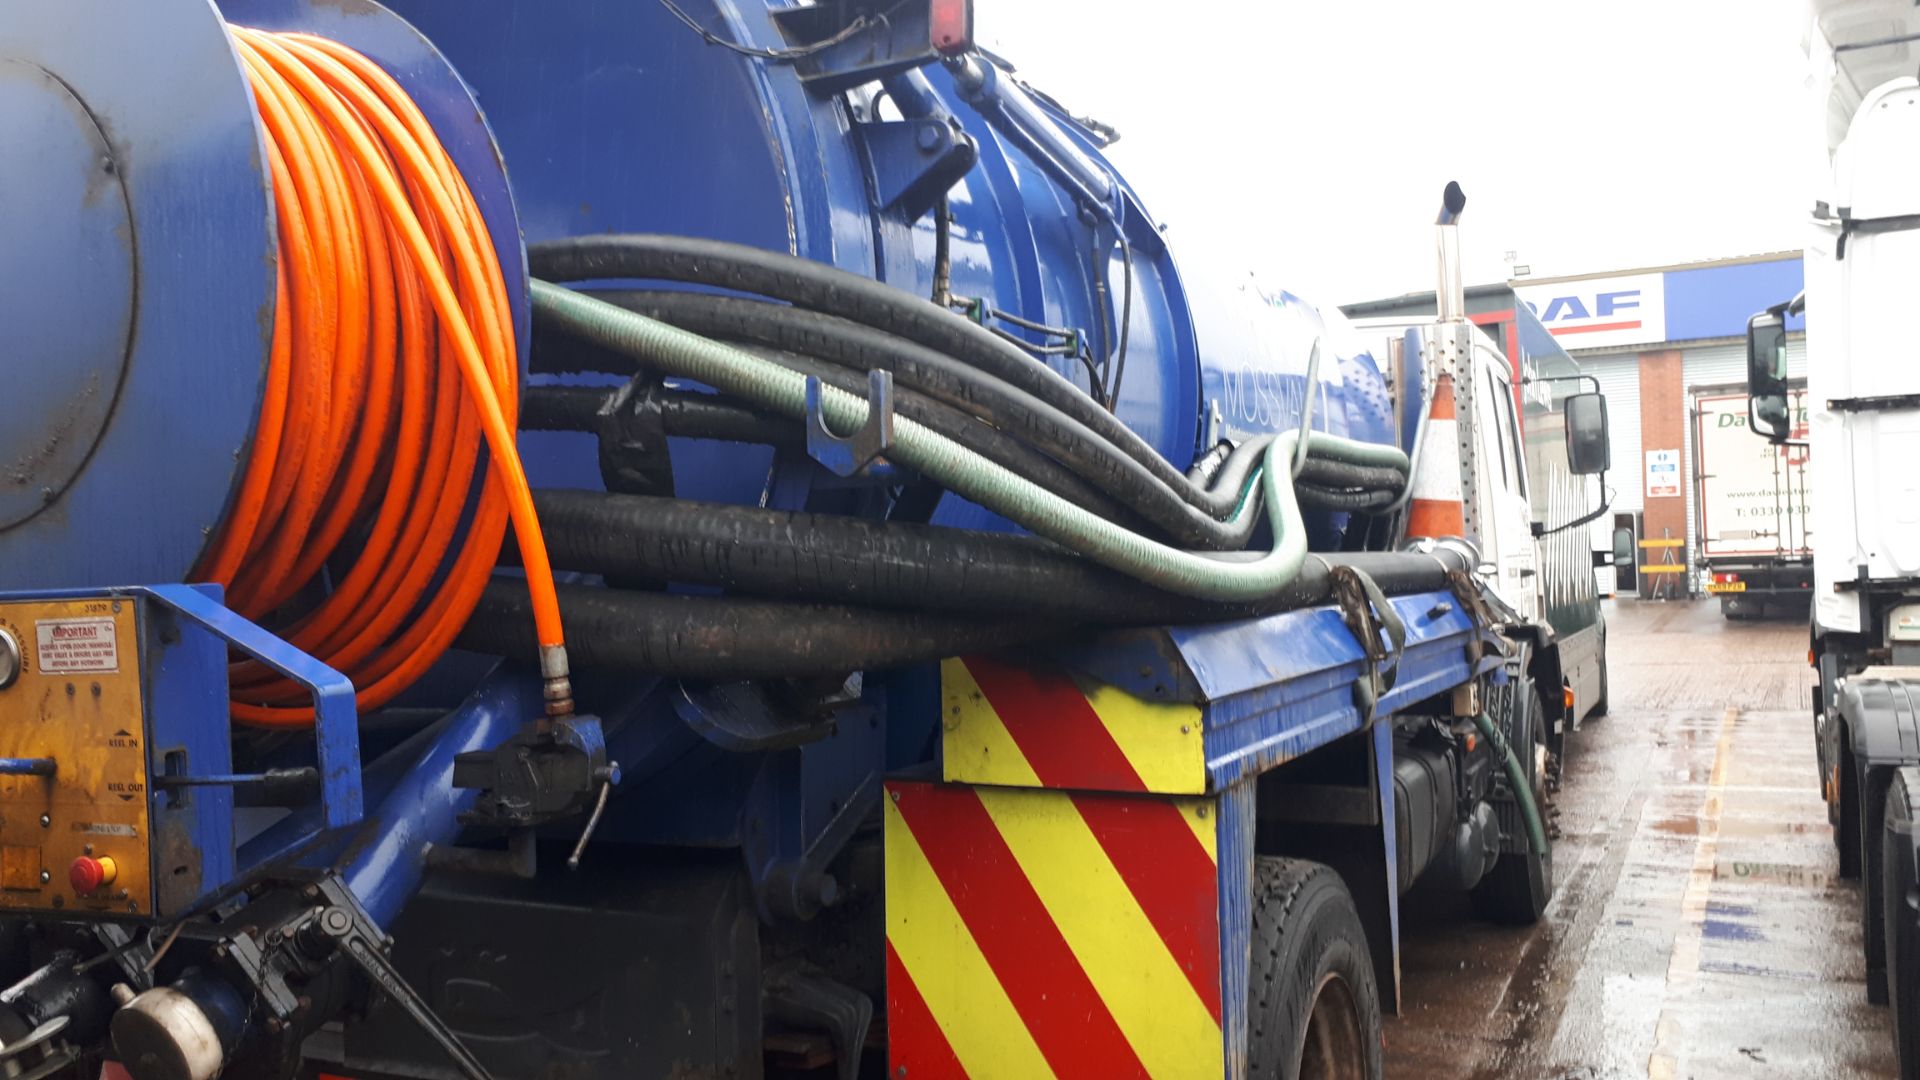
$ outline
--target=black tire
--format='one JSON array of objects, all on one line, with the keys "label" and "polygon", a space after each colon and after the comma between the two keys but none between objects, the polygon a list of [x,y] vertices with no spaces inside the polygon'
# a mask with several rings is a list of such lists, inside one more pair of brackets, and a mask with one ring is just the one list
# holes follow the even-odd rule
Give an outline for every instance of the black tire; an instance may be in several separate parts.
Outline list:
[{"label": "black tire", "polygon": [[1249,1075],[1257,1080],[1380,1080],[1384,1075],[1381,1010],[1366,938],[1352,898],[1338,874],[1326,865],[1300,860],[1260,856],[1254,870],[1249,983]]},{"label": "black tire", "polygon": [[[1507,925],[1532,925],[1538,922],[1553,894],[1552,839],[1548,834],[1546,851],[1505,851],[1471,892],[1474,906],[1481,918]],[[1521,755],[1522,768],[1529,768],[1535,807],[1544,819],[1547,809],[1547,773],[1542,704],[1536,688],[1530,694],[1531,712],[1517,733],[1530,733],[1527,741],[1515,743],[1515,753]],[[1516,806],[1501,813],[1502,822],[1511,818],[1526,837]],[[1504,776],[1504,765],[1496,762],[1496,767]]]},{"label": "black tire", "polygon": [[1888,788],[1881,831],[1883,884],[1881,893],[1885,938],[1886,971],[1896,1050],[1902,1080],[1920,1080],[1920,911],[1916,911],[1912,893],[1920,878],[1920,860],[1916,860],[1915,824],[1920,815],[1920,768],[1909,766],[1895,769]]}]

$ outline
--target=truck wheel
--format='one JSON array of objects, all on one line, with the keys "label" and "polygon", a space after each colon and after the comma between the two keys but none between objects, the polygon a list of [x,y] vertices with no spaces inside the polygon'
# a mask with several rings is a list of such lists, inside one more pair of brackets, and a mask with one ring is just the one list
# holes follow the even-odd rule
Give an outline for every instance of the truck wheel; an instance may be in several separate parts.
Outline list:
[{"label": "truck wheel", "polygon": [[1596,702],[1587,715],[1586,719],[1593,719],[1605,716],[1608,712],[1610,691],[1608,666],[1604,653],[1605,645],[1603,636],[1602,643],[1602,655],[1599,662],[1599,690]]},{"label": "truck wheel", "polygon": [[1916,858],[1915,822],[1920,816],[1920,768],[1909,766],[1895,770],[1889,785],[1881,833],[1883,886],[1881,890],[1885,938],[1886,972],[1896,1048],[1902,1080],[1920,1080],[1920,912],[1916,906],[1915,887],[1920,884],[1920,860]]},{"label": "truck wheel", "polygon": [[1257,1080],[1380,1080],[1383,1076],[1381,1013],[1369,950],[1352,898],[1338,874],[1326,865],[1295,859],[1259,857],[1254,871],[1249,984],[1249,1075]]},{"label": "truck wheel", "polygon": [[[1551,898],[1553,885],[1551,839],[1549,834],[1547,851],[1503,852],[1472,892],[1473,903],[1480,916],[1491,921],[1508,925],[1531,925],[1538,922]],[[1531,733],[1532,751],[1529,755],[1516,746],[1515,752],[1522,755],[1522,765],[1531,764],[1531,781],[1534,803],[1544,822],[1547,804],[1547,749],[1542,728],[1543,709],[1536,689],[1532,694]],[[1511,814],[1518,821],[1516,807]]]}]

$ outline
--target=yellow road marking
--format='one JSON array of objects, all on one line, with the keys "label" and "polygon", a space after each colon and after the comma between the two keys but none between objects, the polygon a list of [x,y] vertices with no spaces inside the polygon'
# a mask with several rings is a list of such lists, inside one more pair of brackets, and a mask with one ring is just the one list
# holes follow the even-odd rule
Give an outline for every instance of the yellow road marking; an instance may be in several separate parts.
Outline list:
[{"label": "yellow road marking", "polygon": [[[1700,814],[1693,861],[1681,903],[1681,924],[1673,946],[1663,996],[1670,1000],[1675,989],[1690,987],[1698,976],[1707,907],[1715,870],[1727,771],[1738,708],[1727,708],[1722,717],[1705,801]],[[1676,1044],[1684,1043],[1685,1033],[1664,1006],[1656,1024],[1655,1046],[1648,1064],[1648,1080],[1671,1080],[1679,1074]]]}]

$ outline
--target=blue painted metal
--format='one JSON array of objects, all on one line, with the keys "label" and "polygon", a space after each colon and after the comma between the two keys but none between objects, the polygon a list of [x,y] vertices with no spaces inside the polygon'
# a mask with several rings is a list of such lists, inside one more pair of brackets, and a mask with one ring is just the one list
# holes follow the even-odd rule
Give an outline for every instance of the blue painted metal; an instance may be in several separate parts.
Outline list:
[{"label": "blue painted metal", "polygon": [[[1385,1010],[1398,1013],[1400,997],[1399,889],[1398,884],[1397,830],[1389,824],[1378,830],[1384,850],[1384,856],[1377,867],[1378,875],[1371,886],[1376,895],[1384,897],[1388,920],[1386,941],[1390,943],[1388,956],[1374,956],[1378,988]],[[1373,784],[1378,796],[1379,822],[1388,823],[1396,822],[1395,789],[1393,777],[1394,746],[1392,725],[1376,723],[1370,735]]]},{"label": "blue painted metal", "polygon": [[[917,207],[885,209],[899,187],[890,181],[876,193],[874,179],[919,169],[917,142],[865,137],[882,118],[865,99],[811,93],[796,68],[745,58],[706,45],[657,5],[553,0],[521,19],[511,0],[462,5],[432,0],[394,0],[392,6],[432,38],[484,100],[508,166],[528,240],[609,231],[661,231],[736,240],[837,265],[925,295],[932,285],[933,224]],[[1117,414],[1178,466],[1191,461],[1210,401],[1221,401],[1229,436],[1284,430],[1298,421],[1308,352],[1322,318],[1294,299],[1281,310],[1236,283],[1198,288],[1182,273],[1125,181],[1105,163],[1092,134],[1025,94],[1021,125],[1092,186],[1103,176],[1134,252],[1135,290],[1128,363]],[[1037,322],[1080,330],[1098,341],[1097,267],[1119,288],[1118,248],[1096,250],[1096,225],[1083,221],[1074,194],[963,99],[946,70],[936,67],[886,79],[888,98],[906,121],[954,119],[978,147],[979,164],[951,190],[952,291]],[[689,496],[738,503],[758,502],[768,488],[765,448],[674,441],[676,489]],[[1366,404],[1385,385],[1372,358],[1354,354],[1328,369],[1327,430],[1383,441],[1390,437],[1384,414]],[[536,485],[598,487],[597,466],[587,440],[548,434],[521,440]],[[787,45],[760,0],[705,0],[681,5],[714,32],[752,46]],[[992,526],[998,519],[949,496],[935,519],[943,524]],[[1086,376],[1070,357],[1045,361],[1084,386]],[[802,502],[808,493],[788,482],[777,487]],[[513,24],[511,47],[503,47],[498,27]]]},{"label": "blue painted metal", "polygon": [[[0,589],[48,584],[85,587],[184,579],[226,510],[259,412],[273,323],[277,242],[264,145],[248,87],[219,14],[207,0],[41,0],[0,5],[0,144],[36,148],[0,161],[0,236],[0,317],[13,344],[7,393],[0,395]],[[501,260],[523,358],[531,329],[524,256],[504,167],[469,91],[428,42],[390,12],[365,0],[222,0],[226,17],[263,28],[309,30],[351,44],[382,64],[420,104],[472,188]],[[140,522],[138,529],[99,527],[105,521]]]},{"label": "blue painted metal", "polygon": [[206,0],[59,0],[0,4],[0,141],[11,148],[0,165],[0,315],[8,336],[7,384],[0,405],[0,590],[52,584],[75,588],[182,579],[223,513],[256,418],[266,366],[274,292],[274,243],[265,156],[245,81],[216,14]]},{"label": "blue painted metal", "polygon": [[1219,928],[1221,947],[1222,1008],[1221,1027],[1225,1044],[1226,1080],[1247,1080],[1250,1019],[1248,1015],[1252,913],[1257,827],[1257,785],[1251,778],[1224,789],[1214,797]]},{"label": "blue painted metal", "polygon": [[[136,603],[147,718],[147,765],[150,780],[174,772],[215,775],[232,772],[228,717],[227,646],[221,639],[149,598],[136,596],[126,602]],[[186,797],[149,783],[150,827],[156,850],[156,915],[173,916],[229,884],[238,873],[232,790],[223,787],[199,790]],[[206,585],[195,592],[209,603],[219,602],[218,588]],[[175,872],[183,865],[189,867],[185,875]]]},{"label": "blue painted metal", "polygon": [[0,758],[0,775],[52,777],[57,774],[57,762],[51,758]]},{"label": "blue painted metal", "polygon": [[[1225,623],[1152,629],[1113,634],[1059,654],[1063,663],[1147,700],[1187,702],[1204,705],[1205,744],[1211,785],[1218,790],[1361,729],[1365,720],[1352,698],[1352,686],[1367,670],[1366,657],[1336,608],[1320,607]],[[1467,681],[1472,676],[1465,648],[1478,632],[1449,592],[1434,592],[1393,598],[1390,602],[1407,627],[1407,638],[1394,687],[1378,699],[1377,714],[1382,717]]]},{"label": "blue painted metal", "polygon": [[437,727],[430,741],[391,787],[360,836],[354,839],[347,852],[343,878],[377,924],[388,927],[417,889],[424,875],[427,845],[449,843],[460,833],[459,816],[472,806],[476,792],[451,787],[454,757],[463,752],[492,749],[544,708],[540,682],[532,676],[502,672],[489,678],[468,700]]},{"label": "blue painted metal", "polygon": [[209,594],[213,590],[183,585],[161,585],[132,590],[147,596],[308,691],[314,704],[316,753],[321,779],[322,824],[328,829],[343,828],[358,823],[363,814],[358,741],[358,717],[353,686],[347,678],[221,604]]},{"label": "blue painted metal", "polygon": [[911,120],[865,122],[858,125],[857,136],[867,150],[876,204],[883,211],[898,211],[905,220],[916,221],[955,183],[959,182],[978,160],[978,144],[953,124],[950,117],[930,117]]}]

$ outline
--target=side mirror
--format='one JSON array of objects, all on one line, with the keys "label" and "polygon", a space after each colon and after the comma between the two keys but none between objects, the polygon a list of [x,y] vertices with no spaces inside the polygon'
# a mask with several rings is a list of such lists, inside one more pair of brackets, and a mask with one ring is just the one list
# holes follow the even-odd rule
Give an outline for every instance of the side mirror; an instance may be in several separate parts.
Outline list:
[{"label": "side mirror", "polygon": [[1635,546],[1633,530],[1629,527],[1618,527],[1613,531],[1612,546],[1612,564],[1617,567],[1631,567],[1635,565]]},{"label": "side mirror", "polygon": [[1787,392],[1786,330],[1782,313],[1769,311],[1750,317],[1747,332],[1749,415],[1749,429],[1775,443],[1785,442],[1790,431]]},{"label": "side mirror", "polygon": [[1611,465],[1606,401],[1602,394],[1594,392],[1574,394],[1566,399],[1564,405],[1566,444],[1571,471],[1577,475],[1592,475],[1607,472]]}]

